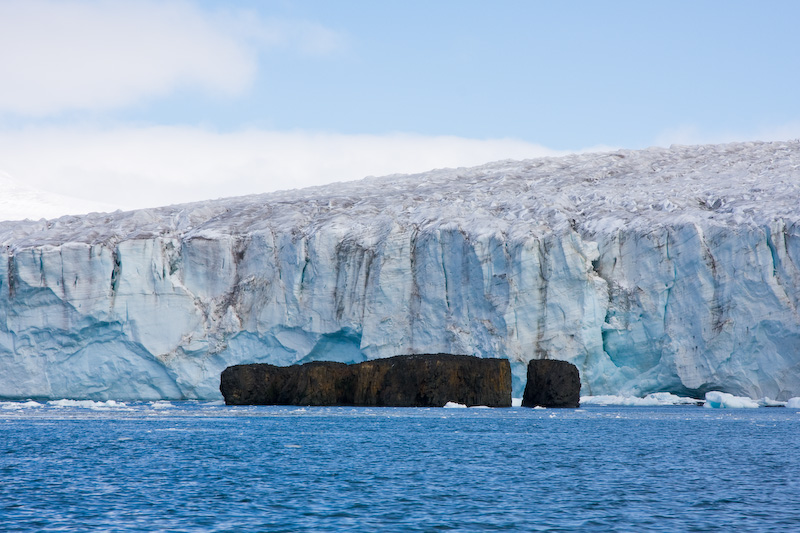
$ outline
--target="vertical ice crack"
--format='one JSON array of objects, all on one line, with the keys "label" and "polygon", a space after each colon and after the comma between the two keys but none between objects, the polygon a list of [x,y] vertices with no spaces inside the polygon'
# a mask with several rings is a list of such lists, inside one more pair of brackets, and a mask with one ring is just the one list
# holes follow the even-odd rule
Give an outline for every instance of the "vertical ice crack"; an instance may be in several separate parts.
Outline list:
[{"label": "vertical ice crack", "polygon": [[778,281],[780,284],[779,273],[779,267],[780,259],[773,239],[771,230],[769,226],[764,228],[767,246],[770,251],[772,262],[772,274]]},{"label": "vertical ice crack", "polygon": [[364,258],[364,277],[363,292],[361,300],[361,310],[360,323],[363,324],[367,311],[369,287],[370,279],[373,274],[372,269],[373,262],[378,254],[378,249],[365,249]]},{"label": "vertical ice crack", "polygon": [[118,288],[119,281],[121,274],[121,260],[119,256],[119,249],[115,246],[112,251],[112,263],[113,263],[110,281],[110,308],[113,309]]},{"label": "vertical ice crack", "polygon": [[723,300],[722,283],[719,278],[717,262],[712,253],[711,249],[705,239],[701,228],[696,226],[696,228],[705,258],[712,275],[713,291],[711,310],[712,329],[715,334],[720,334],[724,326],[724,314],[726,306]]},{"label": "vertical ice crack", "polygon": [[419,228],[415,225],[411,232],[409,242],[410,246],[409,255],[409,264],[411,275],[411,293],[409,299],[409,344],[412,350],[414,349],[414,335],[417,318],[419,314],[421,306],[421,299],[419,283],[417,271],[417,240],[419,232]]},{"label": "vertical ice crack", "polygon": [[15,297],[16,291],[17,278],[16,273],[16,263],[13,249],[12,251],[10,248],[8,252],[7,265],[8,289],[9,299],[13,299]]},{"label": "vertical ice crack", "polygon": [[447,270],[446,263],[445,245],[443,240],[441,231],[439,231],[439,235],[440,257],[442,268],[443,277],[445,292],[445,297],[446,307],[450,312],[451,308],[449,297],[449,291]]},{"label": "vertical ice crack", "polygon": [[677,269],[670,255],[670,233],[669,228],[666,228],[665,241],[665,250],[666,260],[672,265],[672,278],[669,284],[666,288],[663,316],[663,329],[665,333],[668,327],[668,312],[672,289],[677,279]]},{"label": "vertical ice crack", "polygon": [[[602,253],[598,245],[598,255],[596,259],[591,262],[591,272],[596,276],[605,282],[606,288],[606,311],[601,328],[601,350],[610,357],[608,346],[608,340],[610,332],[607,328],[611,321],[613,309],[612,280],[605,277],[602,266]],[[617,247],[619,244],[619,230],[617,233]],[[616,256],[613,263],[616,264]],[[621,255],[621,248],[618,253]]]},{"label": "vertical ice crack", "polygon": [[538,293],[538,297],[540,308],[540,313],[537,319],[537,333],[535,353],[538,359],[548,359],[548,353],[541,346],[546,328],[547,315],[548,281],[548,277],[546,273],[546,263],[548,255],[548,247],[544,239],[537,240],[539,256],[539,266],[540,284]]},{"label": "vertical ice crack", "polygon": [[[783,264],[774,234],[768,225],[764,229],[767,247],[770,251],[772,264],[772,274],[785,299],[789,304],[796,314],[798,304],[792,284],[791,273],[787,272]],[[786,225],[781,221],[777,230],[781,231],[783,238],[783,251],[786,257],[789,261],[789,265],[792,266],[789,250]],[[787,291],[787,285],[789,286]]]}]

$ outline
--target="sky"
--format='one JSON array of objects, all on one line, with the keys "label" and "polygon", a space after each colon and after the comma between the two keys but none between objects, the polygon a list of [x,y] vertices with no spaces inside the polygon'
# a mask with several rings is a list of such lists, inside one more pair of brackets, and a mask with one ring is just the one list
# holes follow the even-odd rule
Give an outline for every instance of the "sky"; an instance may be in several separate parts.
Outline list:
[{"label": "sky", "polygon": [[800,138],[800,31],[800,1],[562,1],[558,2],[442,0],[433,1],[143,0],[0,0],[0,219],[146,207],[316,185],[365,177],[588,151],[721,142]]}]

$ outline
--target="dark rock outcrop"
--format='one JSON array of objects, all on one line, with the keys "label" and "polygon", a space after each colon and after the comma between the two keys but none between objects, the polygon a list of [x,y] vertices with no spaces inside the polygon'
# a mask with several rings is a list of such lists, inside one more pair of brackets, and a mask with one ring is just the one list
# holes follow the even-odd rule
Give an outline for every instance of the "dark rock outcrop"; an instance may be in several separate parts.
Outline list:
[{"label": "dark rock outcrop", "polygon": [[575,408],[579,407],[581,385],[578,368],[569,362],[557,360],[531,360],[528,365],[527,376],[527,383],[523,395],[522,405],[526,407],[554,407]]},{"label": "dark rock outcrop", "polygon": [[351,365],[333,362],[315,362],[285,367],[263,364],[251,364],[228,367],[221,374],[220,389],[227,405],[338,405],[404,407],[440,407],[449,401],[470,405],[484,405],[492,407],[511,407],[511,373],[509,361],[505,359],[485,359],[476,357],[445,354],[430,355],[409,355],[373,360]]},{"label": "dark rock outcrop", "polygon": [[348,397],[352,397],[352,373],[347,364],[335,362],[311,362],[306,364],[284,367],[267,364],[247,364],[228,367],[221,374],[220,389],[228,405],[349,405]]}]

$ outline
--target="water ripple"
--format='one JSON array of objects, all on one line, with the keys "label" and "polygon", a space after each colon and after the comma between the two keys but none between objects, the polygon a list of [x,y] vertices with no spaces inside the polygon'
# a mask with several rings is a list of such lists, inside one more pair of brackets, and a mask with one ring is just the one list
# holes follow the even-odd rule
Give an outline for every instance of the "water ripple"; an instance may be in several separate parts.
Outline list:
[{"label": "water ripple", "polygon": [[617,530],[662,531],[788,530],[800,528],[800,458],[791,448],[800,435],[797,413],[789,409],[713,412],[694,407],[588,407],[578,410],[535,410],[520,408],[485,410],[241,407],[176,402],[170,405],[132,404],[95,409],[78,405],[9,408],[0,412],[0,519],[4,531],[76,531],[92,529],[123,531],[379,531],[600,531]]}]

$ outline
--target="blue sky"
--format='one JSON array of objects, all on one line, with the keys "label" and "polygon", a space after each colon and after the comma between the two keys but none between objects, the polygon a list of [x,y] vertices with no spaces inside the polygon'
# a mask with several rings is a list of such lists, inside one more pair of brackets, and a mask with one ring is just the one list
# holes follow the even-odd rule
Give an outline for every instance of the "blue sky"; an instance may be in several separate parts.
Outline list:
[{"label": "blue sky", "polygon": [[[800,4],[740,2],[539,2],[530,1],[372,2],[333,2],[273,3],[265,15],[315,21],[341,34],[344,48],[322,59],[277,52],[265,54],[261,73],[252,94],[229,108],[229,117],[208,117],[228,128],[250,121],[260,127],[320,129],[354,133],[383,133],[397,131],[482,138],[513,137],[561,150],[574,150],[596,145],[644,147],[658,142],[660,136],[675,130],[696,129],[699,136],[756,135],[762,129],[784,126],[789,111],[797,119],[800,45],[796,23],[800,18]],[[191,121],[193,110],[187,109],[175,118]]]},{"label": "blue sky", "polygon": [[705,2],[363,1],[172,1],[156,2],[0,0],[0,170],[7,178],[46,190],[127,208],[294,187],[396,172],[416,172],[440,166],[474,165],[495,159],[533,157],[585,150],[693,143],[785,139],[800,137],[798,2]]}]

